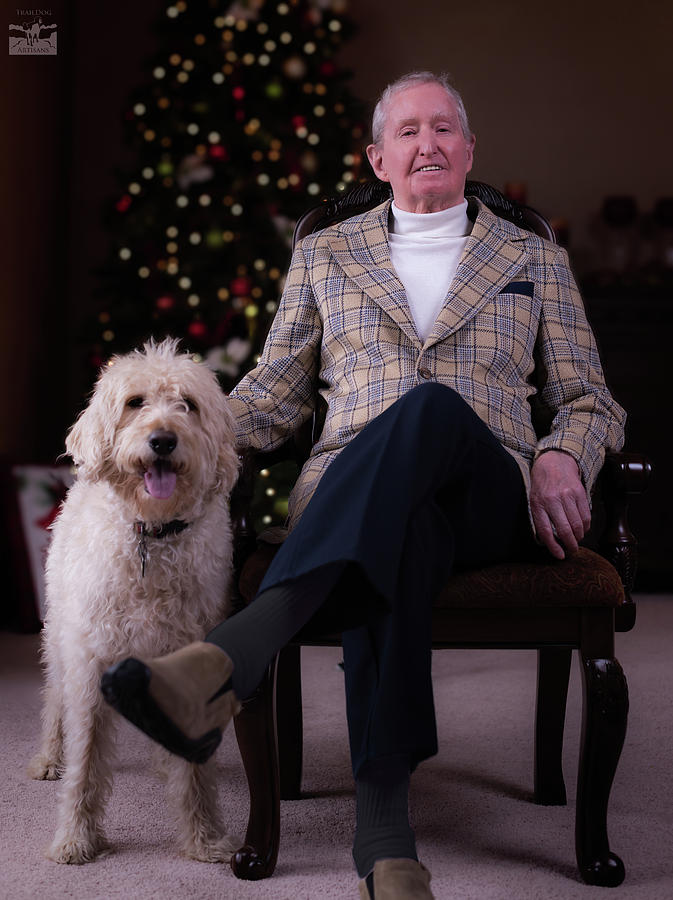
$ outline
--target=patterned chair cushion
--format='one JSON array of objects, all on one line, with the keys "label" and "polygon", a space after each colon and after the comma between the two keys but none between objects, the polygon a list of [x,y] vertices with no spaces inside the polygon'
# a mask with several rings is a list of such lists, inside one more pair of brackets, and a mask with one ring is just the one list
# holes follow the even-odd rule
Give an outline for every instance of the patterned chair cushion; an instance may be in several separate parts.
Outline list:
[{"label": "patterned chair cushion", "polygon": [[556,607],[620,606],[625,600],[624,589],[616,569],[606,560],[595,552],[581,547],[577,554],[565,560],[536,563],[513,563],[501,564],[452,576],[434,606],[445,609],[455,608]]},{"label": "patterned chair cushion", "polygon": [[[452,576],[434,605],[440,609],[480,608],[487,609],[514,607],[553,607],[620,606],[625,600],[624,588],[614,567],[600,555],[582,547],[576,555],[566,560],[537,563],[513,563],[501,564]],[[280,544],[261,541],[258,548],[246,561],[239,580],[239,587],[246,603],[252,600]]]}]

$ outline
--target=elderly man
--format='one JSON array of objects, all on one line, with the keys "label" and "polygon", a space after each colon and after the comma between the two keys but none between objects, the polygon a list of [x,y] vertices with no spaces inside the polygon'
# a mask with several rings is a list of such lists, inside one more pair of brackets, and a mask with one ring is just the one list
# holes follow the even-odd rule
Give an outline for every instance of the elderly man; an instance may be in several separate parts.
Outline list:
[{"label": "elderly man", "polygon": [[[588,495],[607,449],[621,447],[624,415],[606,389],[594,340],[563,250],[499,218],[463,192],[475,147],[461,98],[444,77],[425,72],[408,75],[388,87],[376,107],[368,156],[377,178],[392,184],[393,201],[304,239],[295,251],[281,303],[259,363],[230,394],[241,445],[270,450],[288,438],[313,411],[318,385],[327,407],[325,424],[290,498],[290,533],[251,606],[217,628],[202,642],[155,661],[127,660],[103,676],[107,699],[151,736],[188,758],[201,759],[214,750],[237,702],[252,693],[270,659],[313,615],[330,615],[343,631],[348,723],[357,801],[357,823],[353,852],[363,898],[430,898],[429,874],[418,860],[408,813],[409,773],[437,748],[431,679],[430,612],[433,599],[452,570],[544,554],[559,558],[575,551],[590,522]],[[553,418],[549,434],[538,439],[530,416],[534,394]]]}]

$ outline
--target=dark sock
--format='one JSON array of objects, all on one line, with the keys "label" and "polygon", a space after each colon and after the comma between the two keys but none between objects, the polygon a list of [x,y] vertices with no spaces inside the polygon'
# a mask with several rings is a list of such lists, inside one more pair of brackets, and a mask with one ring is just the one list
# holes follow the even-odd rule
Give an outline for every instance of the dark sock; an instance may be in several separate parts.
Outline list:
[{"label": "dark sock", "polygon": [[275,655],[302,627],[322,605],[341,575],[345,564],[335,563],[312,571],[301,577],[266,590],[244,609],[219,625],[206,636],[205,640],[215,644],[228,654],[234,665],[232,680],[235,695],[241,701],[250,696],[259,683],[267,667]]},{"label": "dark sock", "polygon": [[377,860],[388,858],[408,858],[417,860],[415,837],[409,823],[408,807],[409,777],[409,762],[405,756],[369,762],[356,780],[356,830],[353,848],[353,856],[358,874],[362,878],[366,878]]},{"label": "dark sock", "polygon": [[375,900],[375,896],[373,878],[373,871],[367,875],[365,880],[369,896],[371,900]]}]

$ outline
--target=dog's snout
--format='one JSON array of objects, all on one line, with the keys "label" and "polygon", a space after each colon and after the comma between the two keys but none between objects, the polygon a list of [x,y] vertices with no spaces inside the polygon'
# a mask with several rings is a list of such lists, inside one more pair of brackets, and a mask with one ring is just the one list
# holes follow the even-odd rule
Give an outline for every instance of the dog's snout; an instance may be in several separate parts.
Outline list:
[{"label": "dog's snout", "polygon": [[159,456],[168,456],[174,451],[178,442],[177,435],[171,431],[161,429],[157,429],[151,433],[149,440],[149,444],[152,450]]}]

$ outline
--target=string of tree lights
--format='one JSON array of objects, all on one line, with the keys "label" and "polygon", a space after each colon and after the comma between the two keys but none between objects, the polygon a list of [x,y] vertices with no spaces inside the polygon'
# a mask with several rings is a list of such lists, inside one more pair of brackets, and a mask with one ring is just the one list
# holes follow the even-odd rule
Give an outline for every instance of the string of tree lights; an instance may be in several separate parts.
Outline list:
[{"label": "string of tree lights", "polygon": [[[166,6],[157,27],[160,51],[148,63],[148,80],[131,95],[124,119],[125,137],[136,157],[132,170],[115,172],[121,188],[107,208],[104,221],[111,236],[109,257],[98,270],[96,334],[86,339],[90,361],[97,369],[114,352],[125,352],[151,336],[178,336],[186,347],[216,370],[225,390],[230,389],[255,362],[278,305],[289,260],[293,223],[312,203],[346,190],[360,175],[365,128],[363,106],[348,89],[349,73],[341,70],[336,59],[338,48],[354,31],[344,0],[179,0]],[[261,500],[264,524],[280,522],[286,507],[286,485],[275,483],[271,472]]]}]

